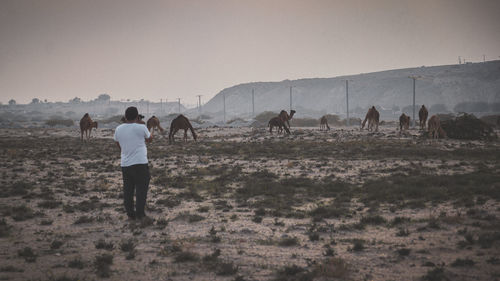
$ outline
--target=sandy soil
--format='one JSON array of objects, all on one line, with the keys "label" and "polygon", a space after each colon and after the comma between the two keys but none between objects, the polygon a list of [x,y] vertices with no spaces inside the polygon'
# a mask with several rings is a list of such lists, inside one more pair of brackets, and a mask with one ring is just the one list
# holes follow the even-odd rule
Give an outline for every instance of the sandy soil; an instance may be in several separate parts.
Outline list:
[{"label": "sandy soil", "polygon": [[[0,182],[4,188],[0,200],[0,280],[176,280],[500,280],[500,206],[498,195],[500,184],[496,179],[500,171],[500,143],[496,141],[429,140],[422,138],[418,129],[402,134],[394,128],[382,126],[379,132],[361,131],[357,128],[320,131],[316,128],[292,128],[291,136],[272,134],[262,128],[210,128],[197,130],[199,141],[183,143],[179,132],[176,144],[170,146],[164,136],[158,136],[148,148],[152,178],[148,200],[148,214],[154,220],[152,224],[127,220],[122,208],[119,151],[112,141],[113,129],[98,129],[89,142],[80,142],[78,131],[66,129],[0,129]],[[370,188],[382,189],[407,176],[409,186],[414,182],[439,187],[448,185],[425,180],[437,177],[462,177],[455,183],[461,187],[484,188],[491,191],[474,194],[451,193],[446,199],[427,199],[404,197],[398,202],[365,200]],[[245,187],[264,185],[270,189],[282,182],[297,183],[297,193],[270,195],[265,192],[249,196]],[[312,194],[308,190],[323,182],[332,188],[344,184],[351,190],[332,195],[327,191]],[[315,216],[313,211],[322,206],[332,206],[344,209],[338,216]],[[266,200],[289,203],[280,210],[272,203],[265,205]],[[262,178],[262,172],[270,173],[276,177]],[[104,255],[113,261],[107,268]],[[130,251],[127,242],[134,244]]]}]

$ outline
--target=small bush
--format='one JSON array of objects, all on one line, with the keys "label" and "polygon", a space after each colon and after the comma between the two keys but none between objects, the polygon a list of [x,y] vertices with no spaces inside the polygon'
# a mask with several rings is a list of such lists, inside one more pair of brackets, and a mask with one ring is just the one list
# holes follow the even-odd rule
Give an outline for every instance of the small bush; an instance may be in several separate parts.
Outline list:
[{"label": "small bush", "polygon": [[467,258],[465,259],[464,259],[457,258],[451,265],[453,267],[457,267],[474,266],[475,264],[476,263],[472,260]]},{"label": "small bush", "polygon": [[109,254],[102,254],[95,257],[94,264],[96,271],[97,276],[104,278],[107,278],[111,276],[111,272],[110,267],[113,263],[113,255]]},{"label": "small bush", "polygon": [[103,239],[99,239],[95,244],[95,248],[98,249],[104,249],[109,251],[113,249],[114,247],[113,243],[111,242],[107,242]]},{"label": "small bush", "polygon": [[35,252],[30,247],[26,247],[21,250],[18,251],[18,256],[22,257],[24,258],[26,262],[35,262],[37,258],[37,256]]},{"label": "small bush", "polygon": [[59,249],[64,243],[62,241],[58,240],[53,240],[50,246],[50,247],[52,250]]},{"label": "small bush", "polygon": [[497,137],[493,129],[489,124],[482,121],[471,114],[464,113],[456,118],[449,120],[445,121],[441,121],[441,126],[446,133],[448,138],[461,139],[477,140],[484,139],[493,139]]},{"label": "small bush", "polygon": [[411,250],[412,249],[405,248],[401,248],[403,249],[398,249],[396,252],[401,256],[408,256],[410,254]]},{"label": "small bush", "polygon": [[70,119],[50,119],[45,121],[45,124],[52,127],[60,125],[61,126],[69,127],[74,125],[74,121]]},{"label": "small bush", "polygon": [[83,269],[85,267],[85,263],[80,259],[82,258],[74,258],[68,262],[68,267],[72,268]]},{"label": "small bush", "polygon": [[178,263],[191,262],[195,262],[199,260],[199,258],[198,254],[192,252],[186,251],[182,251],[177,254],[174,259],[174,262]]},{"label": "small bush", "polygon": [[422,280],[427,281],[432,281],[451,280],[446,277],[443,267],[438,267],[428,271],[422,278]]},{"label": "small bush", "polygon": [[365,245],[365,241],[361,239],[355,239],[354,238],[353,243],[352,251],[359,252],[359,251],[363,251],[365,248],[364,243]]},{"label": "small bush", "polygon": [[91,217],[84,215],[85,216],[81,216],[73,223],[75,224],[79,224],[90,223],[94,221],[94,219],[95,218]]},{"label": "small bush", "polygon": [[383,224],[387,222],[385,218],[379,215],[374,215],[370,216],[362,217],[360,221],[361,224],[376,225],[378,225]]},{"label": "small bush", "polygon": [[277,243],[279,246],[286,247],[298,246],[299,244],[299,242],[297,238],[295,237],[285,237],[278,241],[278,243]]}]

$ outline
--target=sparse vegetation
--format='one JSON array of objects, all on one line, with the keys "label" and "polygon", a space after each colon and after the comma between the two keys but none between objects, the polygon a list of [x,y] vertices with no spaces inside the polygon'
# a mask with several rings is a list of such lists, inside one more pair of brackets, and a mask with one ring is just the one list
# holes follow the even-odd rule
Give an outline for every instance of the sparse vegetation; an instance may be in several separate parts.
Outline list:
[{"label": "sparse vegetation", "polygon": [[[151,272],[173,279],[223,278],[229,280],[398,280],[402,277],[391,269],[409,266],[404,278],[430,280],[450,280],[467,270],[479,280],[489,280],[498,260],[494,254],[500,240],[497,228],[500,216],[498,162],[500,155],[497,140],[461,141],[440,140],[431,144],[417,137],[417,132],[410,130],[412,137],[392,138],[386,127],[377,133],[333,128],[327,133],[309,129],[297,129],[288,137],[270,137],[261,127],[245,130],[222,128],[200,128],[200,142],[167,146],[161,138],[148,146],[152,176],[146,212],[151,216],[150,227],[142,227],[141,220],[128,220],[124,212],[118,152],[111,139],[112,130],[99,128],[102,135],[83,145],[77,136],[33,136],[44,132],[30,131],[31,136],[23,132],[22,137],[8,136],[1,138],[0,180],[7,191],[0,195],[0,240],[5,249],[12,249],[12,254],[0,260],[0,271],[12,279],[34,276],[49,263],[54,274],[44,278],[51,280],[72,280],[95,269],[96,278],[131,279],[152,278]],[[123,271],[121,266],[130,263],[152,270],[140,271]],[[22,273],[24,260],[38,263]],[[70,129],[46,129],[60,134]],[[370,271],[370,264],[382,265],[375,271]],[[448,253],[441,258],[440,250]]]}]

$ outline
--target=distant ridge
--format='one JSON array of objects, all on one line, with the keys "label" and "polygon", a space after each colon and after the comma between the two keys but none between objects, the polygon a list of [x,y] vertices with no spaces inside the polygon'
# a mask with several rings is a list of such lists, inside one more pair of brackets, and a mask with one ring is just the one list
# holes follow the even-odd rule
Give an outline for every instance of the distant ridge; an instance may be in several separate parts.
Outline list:
[{"label": "distant ridge", "polygon": [[412,104],[413,83],[409,76],[413,75],[423,77],[416,81],[416,104],[425,104],[429,106],[436,104],[443,104],[449,109],[462,102],[479,102],[496,103],[500,102],[500,60],[481,63],[471,63],[456,65],[449,65],[400,69],[328,78],[313,78],[293,80],[286,80],[279,82],[256,82],[240,84],[224,89],[215,96],[203,106],[203,112],[214,116],[218,119],[222,118],[223,106],[223,95],[225,95],[227,120],[237,117],[250,117],[252,112],[252,89],[254,89],[255,107],[256,114],[265,111],[278,111],[282,109],[289,110],[289,87],[292,86],[293,106],[297,111],[297,117],[317,117],[326,113],[345,114],[345,79],[349,79],[349,104],[350,112],[373,105],[389,108],[396,106],[403,107]]}]

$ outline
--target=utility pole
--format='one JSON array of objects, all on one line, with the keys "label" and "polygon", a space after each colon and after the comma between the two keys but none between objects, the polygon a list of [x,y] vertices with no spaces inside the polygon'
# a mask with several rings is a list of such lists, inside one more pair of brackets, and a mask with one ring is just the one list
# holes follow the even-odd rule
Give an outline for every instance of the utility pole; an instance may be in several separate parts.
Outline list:
[{"label": "utility pole", "polygon": [[485,61],[485,55],[483,53],[483,64]]},{"label": "utility pole", "polygon": [[165,113],[167,113],[167,109],[168,101],[166,97],[165,102]]},{"label": "utility pole", "polygon": [[178,98],[178,111],[180,115],[181,111],[181,107],[180,109],[181,103],[180,102],[181,98]]},{"label": "utility pole", "polygon": [[292,109],[292,86],[290,86],[290,112]]},{"label": "utility pole", "polygon": [[415,100],[415,93],[416,83],[416,79],[420,77],[418,76],[409,76],[409,78],[412,78],[413,82],[413,127],[415,127],[415,113],[416,109]]},{"label": "utility pole", "polygon": [[348,81],[346,78],[345,83],[346,81],[346,110],[347,121],[346,123],[348,128],[350,126],[349,113],[349,107],[348,90]]},{"label": "utility pole", "polygon": [[226,108],[225,97],[225,93],[223,93],[223,111],[224,115],[223,119],[224,117],[223,121],[225,125],[226,122]]},{"label": "utility pole", "polygon": [[199,107],[198,106],[199,115],[201,115],[201,96],[203,95],[197,95],[198,99],[198,105]]},{"label": "utility pole", "polygon": [[252,88],[252,117],[255,117],[255,113],[254,100],[254,88]]},{"label": "utility pole", "polygon": [[461,58],[461,56],[458,56],[459,65],[460,64],[462,63]]}]

